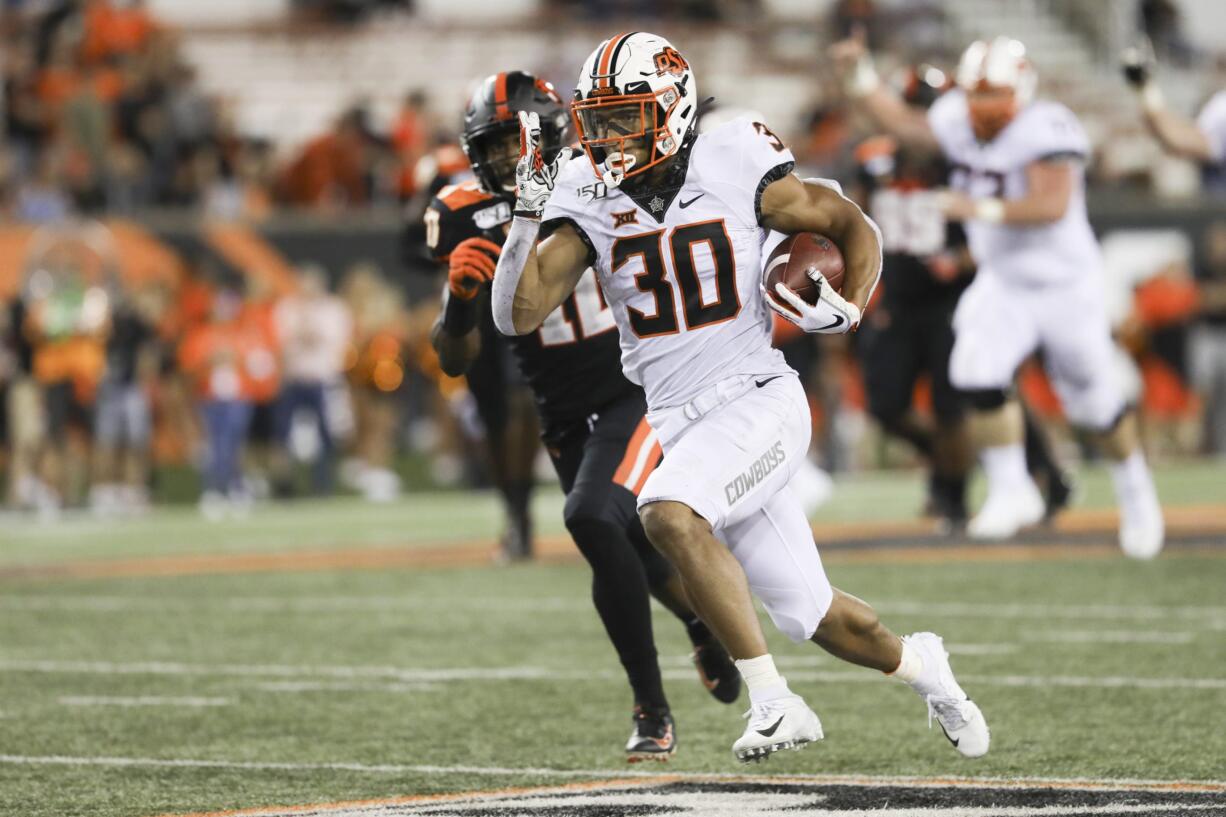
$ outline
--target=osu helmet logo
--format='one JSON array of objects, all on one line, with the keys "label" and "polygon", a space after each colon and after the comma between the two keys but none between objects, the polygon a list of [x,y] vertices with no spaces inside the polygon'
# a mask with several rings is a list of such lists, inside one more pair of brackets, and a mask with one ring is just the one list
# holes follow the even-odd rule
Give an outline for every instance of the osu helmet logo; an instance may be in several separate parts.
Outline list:
[{"label": "osu helmet logo", "polygon": [[669,73],[676,77],[680,77],[689,66],[687,62],[674,47],[668,46],[654,56],[655,64],[658,76]]}]

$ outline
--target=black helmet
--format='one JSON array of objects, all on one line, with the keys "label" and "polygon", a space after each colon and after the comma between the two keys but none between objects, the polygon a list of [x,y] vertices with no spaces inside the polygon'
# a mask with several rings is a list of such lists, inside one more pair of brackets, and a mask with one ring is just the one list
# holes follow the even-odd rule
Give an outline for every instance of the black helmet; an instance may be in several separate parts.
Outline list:
[{"label": "black helmet", "polygon": [[505,146],[513,134],[517,140],[520,127],[517,112],[537,112],[540,118],[542,151],[547,164],[565,144],[569,120],[563,102],[551,84],[521,70],[491,75],[479,83],[466,107],[460,143],[482,188],[495,196],[513,192],[515,159],[491,154],[493,148]]}]

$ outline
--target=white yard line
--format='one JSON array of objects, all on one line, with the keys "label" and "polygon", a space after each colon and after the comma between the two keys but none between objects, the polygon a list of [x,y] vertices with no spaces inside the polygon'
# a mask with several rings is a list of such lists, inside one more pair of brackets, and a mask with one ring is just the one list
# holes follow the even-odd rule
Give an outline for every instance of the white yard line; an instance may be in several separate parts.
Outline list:
[{"label": "white yard line", "polygon": [[[607,681],[621,678],[620,673],[612,670],[583,670],[530,666],[424,668],[377,666],[198,664],[174,662],[130,662],[0,659],[0,672],[62,673],[66,674],[279,677],[298,680],[314,678],[380,678],[404,682],[497,682],[521,680]],[[1226,689],[1226,678],[1094,676],[1065,676],[962,674],[959,679],[971,683],[1011,687],[1064,687],[1221,690]],[[885,677],[867,670],[842,670],[826,671],[798,669],[788,671],[789,678],[816,682],[863,683]],[[665,679],[689,679],[693,672],[680,669],[670,669],[663,672]]]},{"label": "white yard line", "polygon": [[274,682],[262,682],[251,685],[254,689],[271,692],[306,692],[329,691],[407,693],[434,691],[443,691],[447,688],[441,684],[429,682],[383,683],[337,681],[276,681]]},{"label": "white yard line", "polygon": [[1189,644],[1197,638],[1197,633],[1182,631],[1171,632],[1167,631],[1123,630],[1119,631],[1103,630],[1053,630],[1049,631],[1031,631],[1021,634],[1022,640],[1030,642],[1062,644],[1094,644],[1098,643],[1111,644]]},{"label": "white yard line", "polygon": [[67,706],[108,706],[131,707],[156,706],[200,707],[230,706],[236,702],[232,698],[212,697],[123,696],[60,696],[57,700],[59,704]]},{"label": "white yard line", "polygon": [[237,761],[221,759],[150,758],[112,756],[36,756],[0,754],[0,764],[19,765],[70,765],[116,767],[181,768],[214,768],[265,771],[348,771],[378,774],[466,774],[474,775],[609,779],[653,778],[737,782],[807,782],[836,785],[945,787],[949,786],[1012,789],[1034,787],[1049,787],[1108,791],[1175,790],[1226,792],[1226,781],[1082,778],[1014,777],[933,777],[818,774],[746,775],[672,771],[645,771],[625,768],[607,769],[563,769],[548,767],[512,767],[467,765],[373,764],[354,762],[297,762]]}]

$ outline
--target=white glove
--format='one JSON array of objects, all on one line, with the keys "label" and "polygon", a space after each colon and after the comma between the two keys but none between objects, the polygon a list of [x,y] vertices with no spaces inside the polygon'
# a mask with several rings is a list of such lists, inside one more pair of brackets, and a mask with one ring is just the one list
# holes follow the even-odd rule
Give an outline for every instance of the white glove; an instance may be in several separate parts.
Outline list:
[{"label": "white glove", "polygon": [[541,132],[538,113],[520,111],[518,115],[521,127],[521,144],[520,157],[516,170],[517,200],[515,215],[523,217],[539,219],[554,188],[557,177],[571,157],[571,150],[567,147],[562,148],[552,162],[545,164],[540,148]]},{"label": "white glove", "polygon": [[784,306],[764,290],[764,295],[767,305],[775,312],[807,333],[844,334],[857,327],[861,319],[860,309],[854,304],[847,301],[829,285],[824,276],[815,270],[810,273],[810,277],[819,289],[819,296],[815,304],[811,305],[781,282],[776,284],[775,291],[779,298],[792,306],[795,311]]}]

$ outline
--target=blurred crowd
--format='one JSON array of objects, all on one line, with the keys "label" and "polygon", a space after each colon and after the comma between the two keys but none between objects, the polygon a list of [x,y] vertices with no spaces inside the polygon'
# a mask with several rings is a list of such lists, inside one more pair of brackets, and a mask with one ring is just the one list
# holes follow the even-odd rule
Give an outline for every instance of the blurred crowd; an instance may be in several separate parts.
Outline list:
[{"label": "blurred crowd", "polygon": [[346,271],[333,294],[325,270],[310,265],[297,268],[286,282],[259,275],[229,277],[206,256],[191,259],[175,274],[132,283],[123,281],[113,232],[98,222],[76,222],[39,230],[31,240],[19,288],[0,313],[0,456],[6,463],[8,505],[54,517],[64,506],[87,506],[102,515],[138,513],[148,508],[151,488],[158,488],[153,464],[191,463],[200,469],[200,509],[210,518],[245,511],[256,499],[332,494],[338,469],[347,486],[374,501],[391,500],[401,484],[393,469],[398,395],[405,378],[407,322],[400,293],[377,268],[359,264]]},{"label": "blurred crowd", "polygon": [[[441,375],[424,338],[438,301],[406,302],[405,277],[436,268],[425,259],[420,214],[440,180],[462,178],[467,164],[455,141],[460,122],[441,121],[423,92],[409,89],[388,125],[377,127],[367,104],[359,101],[340,111],[326,131],[280,156],[272,144],[240,134],[224,101],[204,92],[174,30],[158,21],[140,0],[49,0],[5,4],[0,16],[3,62],[3,140],[0,144],[0,219],[39,227],[25,246],[19,279],[0,292],[0,450],[7,504],[48,514],[78,504],[106,514],[141,511],[154,492],[166,495],[158,464],[189,463],[199,472],[201,510],[211,517],[242,512],[259,498],[332,493],[339,482],[375,501],[397,496],[405,450],[428,457],[435,482],[481,479],[472,444],[482,433],[462,382]],[[1213,223],[1192,238],[1123,233],[1103,245],[1118,274],[1117,334],[1135,361],[1135,394],[1144,396],[1151,424],[1175,452],[1226,453],[1226,222]],[[282,207],[329,213],[403,204],[407,228],[402,269],[297,267],[287,279],[272,279],[255,268],[223,271],[205,255],[185,253],[180,266],[139,282],[124,274],[112,231],[90,220],[176,207],[222,221],[257,222]],[[823,23],[829,41],[860,31],[874,48],[898,57],[891,82],[906,83],[921,53],[939,74],[957,58],[940,2],[913,2],[903,14],[869,0],[838,0]],[[792,123],[775,123],[796,154],[800,172],[854,183],[857,149],[874,131],[854,113],[825,72],[816,72],[812,100]],[[827,464],[836,469],[854,464],[866,416],[854,356],[835,342],[793,351],[818,404]],[[596,20],[616,10],[686,20],[735,20],[754,11],[753,0],[675,4],[666,10],[629,0],[615,4],[554,0],[553,5]],[[1138,132],[1109,133],[1091,171],[1095,186],[1149,190],[1155,172],[1132,152]],[[1152,0],[1137,7],[1160,49],[1174,59],[1204,60],[1188,50],[1170,3]],[[398,3],[300,2],[298,12],[314,19],[354,19]],[[1031,383],[1031,402],[1043,409],[1043,383]]]},{"label": "blurred crowd", "polygon": [[176,31],[159,23],[140,0],[51,0],[47,2],[6,4],[0,12],[0,70],[3,76],[3,143],[0,147],[0,215],[27,222],[54,223],[73,213],[132,213],[155,207],[191,208],[213,218],[255,220],[267,215],[275,205],[331,208],[395,202],[413,193],[415,163],[434,146],[435,137],[423,93],[409,93],[389,132],[375,132],[365,105],[358,102],[338,115],[330,128],[288,156],[278,157],[269,142],[239,133],[226,101],[204,91],[191,64],[184,59]]}]

